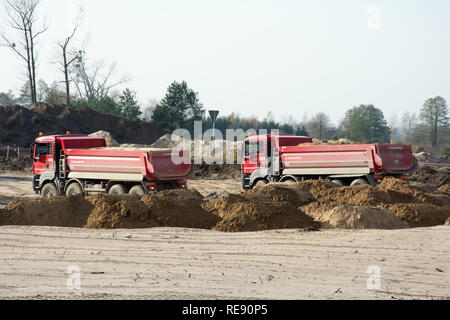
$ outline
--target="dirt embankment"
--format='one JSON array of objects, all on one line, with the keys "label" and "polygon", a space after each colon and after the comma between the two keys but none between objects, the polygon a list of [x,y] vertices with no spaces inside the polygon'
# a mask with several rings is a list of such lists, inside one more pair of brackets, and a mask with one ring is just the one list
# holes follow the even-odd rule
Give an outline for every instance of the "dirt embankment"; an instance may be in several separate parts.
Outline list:
[{"label": "dirt embankment", "polygon": [[216,201],[208,202],[195,190],[178,190],[161,192],[153,195],[147,195],[140,199],[129,196],[107,196],[103,194],[84,198],[78,197],[61,197],[48,200],[43,199],[35,200],[14,200],[0,212],[0,225],[42,225],[66,227],[78,227],[110,229],[121,228],[180,227],[206,229],[212,229],[224,231],[250,231],[289,228],[307,228],[312,226],[318,228],[319,224],[305,214],[298,211],[298,206],[315,200],[310,193],[301,189],[292,189],[281,186],[269,186],[263,189],[250,191],[237,195],[230,195]]},{"label": "dirt embankment", "polygon": [[220,199],[206,203],[202,206],[207,210],[217,215],[223,219],[216,225],[214,229],[220,231],[234,232],[241,231],[256,231],[272,229],[320,227],[320,225],[304,213],[298,210],[299,205],[310,203],[316,199],[308,192],[300,188],[275,185],[270,185],[263,188],[253,190],[239,194],[231,194]]},{"label": "dirt embankment", "polygon": [[19,106],[0,107],[0,144],[7,145],[28,146],[39,136],[39,132],[44,132],[45,135],[58,134],[62,134],[69,130],[72,134],[84,134],[104,130],[110,132],[113,137],[120,143],[152,144],[167,132],[150,123],[137,120],[129,120],[117,117],[112,115],[100,113],[86,107],[79,109],[70,108],[63,105],[36,104],[26,108]]},{"label": "dirt embankment", "polygon": [[8,160],[5,158],[0,158],[0,171],[26,171],[31,172],[32,164],[32,160],[29,158],[22,157],[20,158],[9,158]]},{"label": "dirt embankment", "polygon": [[[450,217],[450,196],[446,191],[450,188],[446,185],[433,192],[427,192],[433,186],[421,184],[417,185],[407,183],[397,179],[386,179],[377,187],[363,186],[332,188],[319,191],[314,194],[318,201],[310,205],[301,208],[311,216],[318,217],[321,222],[324,216],[331,215],[330,210],[343,210],[345,208],[356,211],[360,214],[369,212],[358,208],[352,208],[347,206],[382,209],[383,208],[390,212],[403,221],[408,223],[409,227],[421,227],[441,225]],[[401,227],[401,224],[393,224],[393,227]],[[338,222],[330,224],[337,226]],[[386,211],[382,211],[384,215],[386,215]],[[394,223],[397,219],[391,219]],[[387,222],[387,218],[382,221]]]},{"label": "dirt embankment", "polygon": [[450,166],[445,167],[440,169],[435,167],[430,166],[421,166],[414,172],[410,178],[410,181],[424,183],[433,185],[434,187],[438,187],[442,186],[446,184],[450,184]]},{"label": "dirt embankment", "polygon": [[141,199],[128,196],[113,196],[99,195],[82,198],[67,198],[63,197],[47,200],[14,200],[0,212],[0,225],[27,225],[98,228],[128,228],[181,227],[207,229],[230,232],[254,231],[289,228],[308,228],[314,230],[321,228],[368,229],[399,229],[409,227],[420,227],[442,225],[450,218],[450,185],[445,185],[436,190],[430,185],[419,183],[410,184],[396,179],[385,179],[381,185],[375,188],[370,186],[340,187],[326,180],[306,181],[293,184],[270,184],[264,187],[208,200],[195,190],[173,190],[145,196]]},{"label": "dirt embankment", "polygon": [[214,180],[229,179],[240,180],[242,174],[240,165],[213,165],[204,164],[200,165],[194,165],[194,172],[193,179],[209,179]]}]

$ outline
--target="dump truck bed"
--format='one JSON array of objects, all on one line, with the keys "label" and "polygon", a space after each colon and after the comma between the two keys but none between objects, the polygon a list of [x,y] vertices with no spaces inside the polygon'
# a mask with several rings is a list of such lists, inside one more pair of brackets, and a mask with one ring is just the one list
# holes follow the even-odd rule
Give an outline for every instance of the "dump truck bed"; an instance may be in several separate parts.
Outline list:
[{"label": "dump truck bed", "polygon": [[367,174],[371,173],[390,174],[398,174],[410,172],[414,167],[414,158],[410,146],[370,144],[328,145],[306,146],[288,146],[280,148],[280,155],[285,173],[306,174]]},{"label": "dump truck bed", "polygon": [[[192,164],[175,164],[172,160],[172,151],[168,150],[138,151],[116,150],[110,150],[106,149],[73,149],[65,150],[65,155],[69,172],[69,177],[74,178],[81,178],[85,179],[107,177],[110,179],[124,179],[125,175],[133,179],[127,179],[133,181],[147,180],[149,181],[158,180],[172,180],[185,179],[190,176],[192,169]],[[177,150],[177,154],[181,153]]]}]

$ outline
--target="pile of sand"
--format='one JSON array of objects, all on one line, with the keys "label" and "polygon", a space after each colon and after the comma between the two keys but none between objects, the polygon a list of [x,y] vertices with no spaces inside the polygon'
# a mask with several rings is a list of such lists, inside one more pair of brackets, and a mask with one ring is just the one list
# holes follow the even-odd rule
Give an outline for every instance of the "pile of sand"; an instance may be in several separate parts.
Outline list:
[{"label": "pile of sand", "polygon": [[389,211],[383,208],[373,208],[336,203],[337,202],[323,202],[319,201],[302,207],[302,210],[317,221],[322,223],[323,228],[356,229],[399,229],[408,227],[408,224],[397,217]]},{"label": "pile of sand", "polygon": [[433,226],[440,225],[444,224],[446,220],[450,217],[450,207],[442,207],[431,204],[419,204],[415,203],[411,204],[402,203],[400,204],[396,204],[385,206],[388,210],[403,220],[408,222],[411,227],[428,227]]},{"label": "pile of sand", "polygon": [[300,146],[307,146],[326,145],[341,145],[358,144],[362,144],[360,143],[353,142],[347,139],[341,138],[343,139],[333,140],[325,140],[313,139],[313,142],[311,143],[304,143],[298,145]]},{"label": "pile of sand", "polygon": [[102,137],[106,139],[105,140],[108,148],[109,147],[118,147],[120,144],[114,139],[110,133],[106,131],[101,130],[99,131],[98,131],[89,135],[90,136]]},{"label": "pile of sand", "polygon": [[141,200],[131,197],[127,199],[113,198],[103,195],[98,195],[91,197],[91,201],[96,205],[88,218],[86,228],[105,228],[109,229],[120,228],[140,228],[163,227],[183,227],[190,228],[209,229],[217,223],[220,219],[216,216],[206,211],[201,207],[202,199],[201,195],[195,190],[190,191],[182,190],[172,190],[144,196]]},{"label": "pile of sand", "polygon": [[0,225],[23,225],[44,226],[67,227],[83,227],[90,213],[94,207],[89,201],[81,197],[58,197],[49,199],[12,200],[4,209],[0,210]]},{"label": "pile of sand", "polygon": [[155,217],[160,226],[169,227],[181,227],[192,228],[209,229],[216,225],[220,218],[202,208],[202,196],[195,190],[185,191],[187,190],[171,190],[157,193],[153,195],[147,195],[142,198],[142,202],[148,207],[150,211]]},{"label": "pile of sand", "polygon": [[[438,225],[442,225],[450,215],[450,196],[441,191],[432,193],[425,192],[433,187],[425,185],[412,185],[401,180],[390,178],[386,178],[378,187],[362,186],[335,188],[322,191],[315,194],[316,198],[322,201],[310,210],[320,211],[312,213],[312,216],[321,216],[324,212],[329,210],[328,206],[322,204],[330,204],[335,203],[372,208],[385,208],[401,219],[406,222],[412,227],[425,227]],[[443,191],[448,190],[444,186]]]},{"label": "pile of sand", "polygon": [[275,229],[319,227],[319,225],[310,217],[298,210],[298,205],[311,202],[313,199],[312,195],[305,191],[274,185],[270,185],[262,188],[239,194],[230,194],[217,200],[209,202],[203,204],[203,208],[223,218],[214,228],[214,230],[230,232],[255,231]]},{"label": "pile of sand", "polygon": [[94,229],[145,228],[158,227],[159,225],[154,217],[144,203],[133,197],[129,197],[128,199],[123,199],[111,197],[101,194],[89,197],[91,202],[96,205],[88,217],[85,227]]},{"label": "pile of sand", "polygon": [[425,166],[421,166],[411,175],[410,180],[416,182],[420,182],[430,184],[436,187],[440,187],[446,184],[450,184],[450,166],[445,167],[440,169],[427,165],[423,165]]},{"label": "pile of sand", "polygon": [[306,190],[313,194],[316,198],[321,195],[321,192],[331,189],[338,188],[339,186],[326,179],[321,179],[323,180],[307,180],[297,183],[297,186]]},{"label": "pile of sand", "polygon": [[16,200],[0,211],[0,225],[25,225],[100,228],[129,228],[180,227],[206,229],[231,232],[269,230],[273,229],[318,227],[322,224],[326,228],[366,229],[364,228],[391,229],[410,227],[426,227],[450,223],[450,202],[449,185],[445,185],[433,192],[428,192],[432,186],[421,183],[409,184],[400,180],[387,178],[377,188],[366,185],[351,187],[339,187],[326,180],[311,181],[289,184],[271,184],[237,194],[231,194],[218,199],[207,201],[196,190],[177,190],[165,191],[139,198],[131,196],[111,196],[100,194],[86,198],[78,197],[59,197],[51,199]]}]

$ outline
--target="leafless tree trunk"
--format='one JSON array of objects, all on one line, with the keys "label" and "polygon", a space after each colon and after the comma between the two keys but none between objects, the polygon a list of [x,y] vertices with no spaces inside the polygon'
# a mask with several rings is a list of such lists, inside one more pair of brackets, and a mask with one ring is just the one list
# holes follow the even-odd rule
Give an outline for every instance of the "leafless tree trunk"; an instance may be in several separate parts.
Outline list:
[{"label": "leafless tree trunk", "polygon": [[30,87],[31,102],[34,103],[37,101],[36,76],[36,68],[35,47],[37,37],[43,33],[49,28],[43,24],[36,32],[34,28],[37,20],[36,15],[36,9],[40,2],[40,0],[6,0],[6,5],[5,5],[7,16],[6,23],[9,27],[20,35],[16,42],[11,38],[5,34],[1,33],[0,38],[3,42],[0,45],[8,47],[14,51],[26,63],[27,75]]},{"label": "leafless tree trunk", "polygon": [[70,65],[78,59],[79,59],[79,55],[76,53],[72,53],[68,52],[68,48],[70,42],[74,36],[78,27],[79,26],[76,26],[70,36],[68,36],[64,41],[57,43],[60,48],[62,52],[62,60],[60,63],[63,70],[65,82],[66,92],[66,105],[70,107],[70,92],[69,73],[69,69]]},{"label": "leafless tree trunk", "polygon": [[75,63],[71,73],[72,75],[72,79],[76,86],[80,97],[85,99],[88,101],[92,101],[99,100],[107,96],[112,89],[130,80],[129,76],[124,76],[117,80],[115,80],[116,68],[116,64],[112,64],[107,67],[103,61],[96,62],[88,66],[85,59],[85,52],[81,49],[78,53],[77,62]]}]

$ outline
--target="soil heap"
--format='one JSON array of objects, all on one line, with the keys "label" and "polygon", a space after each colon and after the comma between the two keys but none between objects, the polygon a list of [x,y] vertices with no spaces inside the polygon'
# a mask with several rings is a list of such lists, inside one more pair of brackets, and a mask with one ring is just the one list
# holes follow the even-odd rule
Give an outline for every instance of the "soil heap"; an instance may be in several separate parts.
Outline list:
[{"label": "soil heap", "polygon": [[214,228],[216,230],[230,232],[255,231],[275,229],[320,227],[311,217],[298,210],[298,206],[308,203],[314,200],[310,193],[294,187],[289,187],[278,185],[269,185],[265,187],[244,192],[240,194],[230,194],[220,199],[206,203],[202,206],[207,210],[223,218]]},{"label": "soil heap", "polygon": [[39,136],[39,132],[44,132],[45,135],[62,134],[69,130],[72,134],[85,134],[102,130],[110,132],[113,137],[120,143],[152,144],[160,137],[167,133],[163,130],[152,124],[138,120],[128,120],[111,115],[97,112],[87,107],[79,109],[70,108],[63,105],[39,104],[35,104],[27,108],[19,106],[10,106],[0,108],[0,144],[7,145],[28,146]]},{"label": "soil heap", "polygon": [[439,169],[431,166],[425,165],[426,166],[421,166],[410,176],[410,181],[430,184],[436,187],[442,186],[446,184],[450,184],[450,166]]},{"label": "soil heap", "polygon": [[450,195],[438,192],[430,193],[424,191],[424,185],[418,187],[407,183],[401,180],[390,178],[386,178],[378,187],[362,186],[335,188],[316,193],[315,196],[320,202],[301,208],[313,217],[321,217],[330,210],[330,206],[337,204],[345,204],[355,206],[373,208],[382,208],[386,209],[409,224],[412,227],[425,227],[438,225],[442,225],[450,216]]}]

